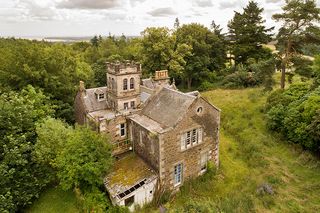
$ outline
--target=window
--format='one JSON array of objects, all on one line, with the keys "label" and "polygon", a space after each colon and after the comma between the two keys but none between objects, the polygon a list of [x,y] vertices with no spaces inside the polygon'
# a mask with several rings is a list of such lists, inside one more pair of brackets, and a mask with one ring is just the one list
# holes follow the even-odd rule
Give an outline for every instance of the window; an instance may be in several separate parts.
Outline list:
[{"label": "window", "polygon": [[187,135],[185,143],[187,148],[189,148],[191,145],[191,132],[189,131],[186,133]]},{"label": "window", "polygon": [[134,89],[134,78],[130,78],[130,89]]},{"label": "window", "polygon": [[128,79],[123,79],[123,90],[127,90],[128,88]]},{"label": "window", "polygon": [[103,92],[102,94],[98,94],[98,100],[102,100],[105,99],[105,94]]},{"label": "window", "polygon": [[190,147],[202,142],[202,129],[200,128],[196,129],[194,129],[186,132],[181,135],[181,149],[184,150],[190,148]]},{"label": "window", "polygon": [[133,108],[135,108],[135,101],[131,101],[130,103],[130,107]]},{"label": "window", "polygon": [[121,123],[123,124],[120,124],[120,136],[123,137],[126,135],[126,127],[125,123]]},{"label": "window", "polygon": [[125,206],[131,206],[134,202],[134,195],[130,197],[126,199],[125,200]]},{"label": "window", "polygon": [[128,102],[125,102],[124,104],[124,108],[126,111],[129,107],[129,106]]},{"label": "window", "polygon": [[198,143],[197,142],[197,137],[198,139],[197,131],[198,130],[194,129],[192,131],[192,144]]},{"label": "window", "polygon": [[176,186],[181,184],[182,180],[182,163],[175,165],[174,168],[174,185]]},{"label": "window", "polygon": [[116,87],[114,78],[112,78],[111,81],[111,89],[114,90],[116,89]]},{"label": "window", "polygon": [[205,152],[201,154],[200,159],[200,172],[203,173],[206,171],[207,171],[207,164],[209,156],[208,152]]},{"label": "window", "polygon": [[197,114],[201,114],[203,110],[203,108],[202,107],[198,107],[197,110]]}]

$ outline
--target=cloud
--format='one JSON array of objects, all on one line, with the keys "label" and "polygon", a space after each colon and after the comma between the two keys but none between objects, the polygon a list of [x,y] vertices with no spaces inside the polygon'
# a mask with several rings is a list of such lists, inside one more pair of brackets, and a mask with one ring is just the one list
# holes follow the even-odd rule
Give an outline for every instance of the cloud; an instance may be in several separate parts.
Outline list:
[{"label": "cloud", "polygon": [[210,0],[194,0],[194,5],[201,7],[212,7],[213,5],[212,1]]},{"label": "cloud", "polygon": [[136,6],[138,2],[139,3],[142,3],[146,1],[147,0],[130,0],[130,5],[132,6]]},{"label": "cloud", "polygon": [[282,0],[266,0],[266,3],[277,3],[282,2]]},{"label": "cloud", "polygon": [[74,9],[106,9],[113,8],[121,4],[119,0],[63,0],[63,1],[57,4],[57,8]]},{"label": "cloud", "polygon": [[174,15],[178,14],[172,9],[173,8],[168,7],[164,8],[160,8],[153,10],[147,13],[150,14],[151,16],[158,17],[162,17]]},{"label": "cloud", "polygon": [[39,20],[51,20],[55,18],[56,14],[54,7],[51,6],[47,4],[41,4],[35,1],[31,0],[21,0],[17,2],[17,8],[21,9],[21,15],[26,18],[28,19]]},{"label": "cloud", "polygon": [[234,8],[237,7],[236,3],[231,1],[223,1],[219,3],[219,8],[222,9]]}]

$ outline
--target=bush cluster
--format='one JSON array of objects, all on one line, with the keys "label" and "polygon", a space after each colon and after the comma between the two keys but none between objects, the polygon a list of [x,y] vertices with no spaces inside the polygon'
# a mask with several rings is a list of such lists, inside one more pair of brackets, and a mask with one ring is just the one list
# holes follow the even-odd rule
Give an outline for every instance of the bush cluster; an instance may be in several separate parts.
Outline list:
[{"label": "bush cluster", "polygon": [[309,85],[305,83],[292,84],[286,91],[278,90],[272,93],[268,98],[266,107],[268,120],[268,125],[269,129],[280,132],[291,142],[302,145],[306,149],[320,153],[320,86],[313,90],[309,90]]}]

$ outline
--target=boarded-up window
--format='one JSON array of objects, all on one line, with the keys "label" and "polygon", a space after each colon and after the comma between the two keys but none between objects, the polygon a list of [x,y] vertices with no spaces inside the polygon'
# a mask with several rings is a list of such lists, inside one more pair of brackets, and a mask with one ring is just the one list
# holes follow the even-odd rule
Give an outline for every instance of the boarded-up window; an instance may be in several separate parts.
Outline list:
[{"label": "boarded-up window", "polygon": [[189,148],[197,144],[202,142],[202,128],[197,128],[199,129],[194,129],[186,132],[181,135],[181,150],[184,150]]}]

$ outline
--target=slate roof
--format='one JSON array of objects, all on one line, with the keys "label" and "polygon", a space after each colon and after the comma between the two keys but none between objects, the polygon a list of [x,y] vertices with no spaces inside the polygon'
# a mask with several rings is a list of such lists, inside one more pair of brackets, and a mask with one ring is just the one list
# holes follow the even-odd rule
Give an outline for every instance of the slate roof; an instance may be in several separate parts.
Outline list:
[{"label": "slate roof", "polygon": [[95,93],[100,94],[104,93],[106,96],[107,91],[107,87],[98,87],[100,88],[96,88],[86,89],[86,93],[84,97],[83,95],[83,102],[85,106],[85,109],[89,112],[100,110],[103,110],[107,108],[107,104],[106,100],[104,100],[98,101],[96,97]]},{"label": "slate roof", "polygon": [[130,119],[137,123],[143,127],[151,132],[155,132],[160,133],[164,130],[163,129],[159,123],[151,119],[146,116],[142,115],[135,114],[131,116],[130,115]]},{"label": "slate roof", "polygon": [[155,89],[155,86],[153,80],[150,78],[146,79],[142,79],[142,85],[146,87],[151,89]]},{"label": "slate roof", "polygon": [[151,98],[143,109],[141,114],[146,116],[150,118],[158,123],[165,128],[169,127],[173,127],[186,113],[189,107],[197,97],[184,93],[169,88],[163,87],[160,91]]},{"label": "slate roof", "polygon": [[148,100],[147,99],[152,95],[146,92],[141,92],[140,97],[142,103],[144,103]]}]

